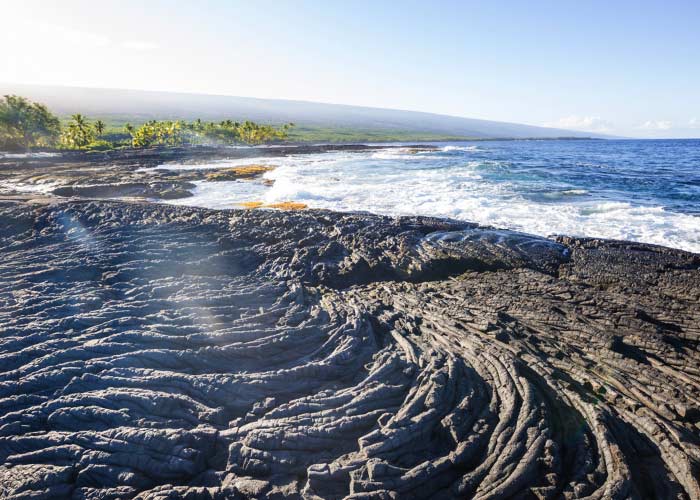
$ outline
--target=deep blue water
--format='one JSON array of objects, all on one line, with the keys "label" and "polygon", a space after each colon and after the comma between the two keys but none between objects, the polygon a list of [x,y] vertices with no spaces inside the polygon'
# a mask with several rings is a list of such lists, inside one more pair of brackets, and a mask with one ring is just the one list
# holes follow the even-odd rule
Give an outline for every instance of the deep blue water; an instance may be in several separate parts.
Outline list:
[{"label": "deep blue water", "polygon": [[497,183],[510,182],[520,185],[519,191],[528,199],[539,202],[557,202],[557,197],[552,195],[558,191],[585,190],[587,200],[615,201],[626,202],[634,205],[661,206],[670,211],[689,214],[700,214],[700,140],[599,140],[593,141],[511,141],[484,143],[471,143],[477,146],[471,158],[487,161],[499,161],[501,168],[485,171],[483,177]]}]

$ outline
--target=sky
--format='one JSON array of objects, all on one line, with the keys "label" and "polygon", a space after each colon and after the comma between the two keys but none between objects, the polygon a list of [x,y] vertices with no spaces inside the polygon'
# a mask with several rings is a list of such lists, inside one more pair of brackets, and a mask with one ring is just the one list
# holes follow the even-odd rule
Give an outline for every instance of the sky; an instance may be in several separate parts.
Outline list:
[{"label": "sky", "polygon": [[634,1],[426,1],[236,1],[232,0],[166,1],[0,0],[0,82],[170,91],[303,100],[412,110],[604,133],[628,137],[700,137],[700,0]]}]

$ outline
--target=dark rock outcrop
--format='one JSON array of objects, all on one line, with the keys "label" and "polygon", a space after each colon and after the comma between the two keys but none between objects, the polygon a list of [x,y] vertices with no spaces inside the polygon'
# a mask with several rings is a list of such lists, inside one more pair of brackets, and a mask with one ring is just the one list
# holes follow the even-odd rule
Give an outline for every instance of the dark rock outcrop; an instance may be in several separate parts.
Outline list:
[{"label": "dark rock outcrop", "polygon": [[168,499],[269,498],[700,498],[700,256],[680,251],[632,243],[566,238],[551,240],[430,218],[395,218],[321,211],[288,212],[220,211],[117,202],[69,202],[44,205],[4,202],[0,210],[0,498],[116,498]]},{"label": "dark rock outcrop", "polygon": [[98,184],[83,186],[67,186],[56,188],[51,193],[58,196],[67,197],[102,198],[120,198],[127,197],[150,198],[156,198],[168,200],[184,198],[191,196],[190,190],[196,187],[194,184],[187,182],[165,182],[162,181],[153,183],[138,182],[106,184],[102,185]]},{"label": "dark rock outcrop", "polygon": [[249,180],[262,177],[264,173],[274,170],[275,166],[252,164],[243,166],[236,167],[217,170],[206,175],[206,179],[210,181],[224,181],[245,180]]}]

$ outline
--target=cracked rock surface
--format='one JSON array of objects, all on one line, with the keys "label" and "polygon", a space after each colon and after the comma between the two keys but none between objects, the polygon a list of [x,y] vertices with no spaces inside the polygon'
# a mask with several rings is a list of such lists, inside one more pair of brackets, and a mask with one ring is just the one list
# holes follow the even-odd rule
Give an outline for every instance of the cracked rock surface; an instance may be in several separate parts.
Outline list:
[{"label": "cracked rock surface", "polygon": [[38,204],[4,201],[0,211],[0,498],[147,499],[304,498],[700,498],[700,255],[648,245],[563,237],[547,239],[431,218],[397,218],[318,211],[294,212],[222,211],[121,202],[71,201]]}]

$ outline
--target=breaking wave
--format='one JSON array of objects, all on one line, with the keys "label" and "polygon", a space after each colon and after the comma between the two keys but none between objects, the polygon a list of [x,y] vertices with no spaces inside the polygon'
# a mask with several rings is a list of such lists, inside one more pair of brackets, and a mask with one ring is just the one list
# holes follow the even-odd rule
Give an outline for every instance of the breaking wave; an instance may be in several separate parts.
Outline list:
[{"label": "breaking wave", "polygon": [[[430,150],[399,148],[360,153],[333,153],[291,156],[264,161],[277,165],[276,169],[265,174],[265,178],[275,183],[270,187],[248,183],[199,183],[194,196],[178,203],[214,208],[232,208],[239,202],[261,200],[267,203],[294,200],[312,207],[344,211],[366,211],[388,215],[421,215],[447,217],[542,235],[560,234],[639,241],[700,252],[700,217],[691,210],[700,200],[700,190],[697,194],[676,168],[673,179],[650,179],[654,174],[642,165],[636,171],[627,166],[613,171],[601,170],[600,164],[612,165],[614,159],[606,157],[584,166],[577,149],[582,141],[570,141],[564,153],[550,149],[561,146],[557,141],[546,143],[491,143],[487,146],[450,145]],[[160,168],[178,169],[199,168],[221,168],[255,162],[259,159],[248,159],[197,165],[165,165]],[[685,188],[682,193],[660,191]],[[647,187],[653,181],[659,185]]]}]

